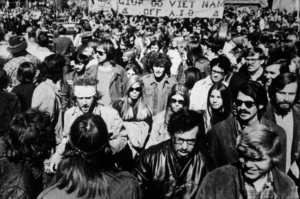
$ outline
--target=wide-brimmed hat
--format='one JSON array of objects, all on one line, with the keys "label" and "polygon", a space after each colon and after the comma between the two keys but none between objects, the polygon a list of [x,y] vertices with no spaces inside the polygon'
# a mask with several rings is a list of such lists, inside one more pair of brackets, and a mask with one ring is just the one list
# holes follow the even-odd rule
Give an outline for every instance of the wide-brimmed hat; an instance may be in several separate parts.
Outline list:
[{"label": "wide-brimmed hat", "polygon": [[7,48],[8,52],[11,52],[9,53],[14,54],[22,51],[26,49],[27,47],[27,43],[24,37],[20,36],[15,36],[11,37],[8,41],[9,45]]}]

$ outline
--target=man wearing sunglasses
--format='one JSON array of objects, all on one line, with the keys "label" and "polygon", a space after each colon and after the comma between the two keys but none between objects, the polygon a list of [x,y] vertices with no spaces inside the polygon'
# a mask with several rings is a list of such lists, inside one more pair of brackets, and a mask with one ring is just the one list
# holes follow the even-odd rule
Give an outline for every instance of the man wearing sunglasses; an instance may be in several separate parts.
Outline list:
[{"label": "man wearing sunglasses", "polygon": [[280,141],[282,145],[282,158],[279,162],[277,166],[281,171],[286,172],[286,134],[284,130],[280,127],[274,123],[262,117],[267,105],[268,101],[266,91],[262,85],[253,81],[249,81],[251,82],[244,83],[240,88],[234,103],[236,107],[237,111],[236,116],[227,119],[215,125],[212,129],[208,134],[208,145],[210,153],[217,167],[229,164],[234,163],[238,160],[238,153],[236,149],[236,139],[241,133],[244,129],[251,128],[259,124],[263,124],[274,131],[280,137]]},{"label": "man wearing sunglasses", "polygon": [[206,174],[213,169],[212,162],[205,150],[204,131],[205,131],[203,117],[197,112],[190,110],[186,111],[182,110],[171,115],[168,126],[168,131],[170,134],[171,138],[159,144],[152,146],[144,151],[140,156],[135,165],[134,172],[138,178],[140,184],[145,198],[154,198],[152,199],[161,198],[185,198],[194,199],[199,186]]}]

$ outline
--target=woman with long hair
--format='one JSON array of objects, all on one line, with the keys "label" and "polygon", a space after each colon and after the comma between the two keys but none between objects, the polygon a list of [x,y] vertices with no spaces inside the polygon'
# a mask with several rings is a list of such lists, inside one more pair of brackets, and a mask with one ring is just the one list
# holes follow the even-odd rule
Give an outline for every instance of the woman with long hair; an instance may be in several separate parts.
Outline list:
[{"label": "woman with long hair", "polygon": [[184,80],[184,83],[187,88],[188,88],[190,93],[191,93],[191,91],[196,82],[200,80],[200,70],[196,68],[189,68],[184,71],[185,82]]},{"label": "woman with long hair", "polygon": [[231,116],[231,106],[228,88],[222,83],[218,83],[213,85],[210,89],[208,93],[207,105],[207,109],[205,113],[206,125],[206,132],[212,128],[212,126],[226,119]]},{"label": "woman with long hair", "polygon": [[125,68],[125,69],[127,72],[127,78],[129,78],[133,75],[136,75],[141,76],[143,71],[142,70],[141,66],[135,61],[132,62],[127,64]]},{"label": "woman with long hair", "polygon": [[172,87],[167,100],[167,105],[166,110],[163,111],[157,114],[154,119],[150,136],[148,143],[146,144],[146,148],[148,148],[153,145],[155,145],[164,141],[170,138],[170,136],[167,130],[167,127],[170,117],[173,113],[183,109],[188,110],[189,106],[189,90],[182,84],[177,84]]},{"label": "woman with long hair", "polygon": [[187,59],[187,63],[189,67],[195,67],[199,69],[201,74],[201,79],[203,79],[210,75],[210,63],[208,59],[203,55],[201,46],[199,42],[195,41],[191,41],[187,43],[185,51],[186,51]]},{"label": "woman with long hair", "polygon": [[134,155],[137,152],[139,152],[144,149],[144,144],[147,138],[151,128],[152,124],[152,115],[150,110],[146,102],[145,95],[145,90],[144,85],[140,77],[136,75],[134,75],[129,78],[127,82],[126,81],[125,93],[124,97],[114,102],[112,105],[119,113],[124,122],[127,132],[129,140],[129,145],[132,150]]},{"label": "woman with long hair", "polygon": [[57,183],[45,190],[39,195],[38,199],[62,198],[60,199],[73,198],[79,199],[87,198],[91,199],[96,198],[100,198],[107,199],[112,198],[116,199],[121,198],[141,198],[141,192],[138,183],[130,173],[118,170],[114,165],[111,149],[109,143],[109,134],[105,123],[99,115],[85,114],[75,120],[71,127],[68,143],[66,145],[65,151],[56,173],[56,177]]}]

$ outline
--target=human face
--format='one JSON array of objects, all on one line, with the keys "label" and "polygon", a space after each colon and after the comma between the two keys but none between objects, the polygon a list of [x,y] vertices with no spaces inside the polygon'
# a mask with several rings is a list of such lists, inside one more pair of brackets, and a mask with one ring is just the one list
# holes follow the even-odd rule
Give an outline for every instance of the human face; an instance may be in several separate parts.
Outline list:
[{"label": "human face", "polygon": [[214,90],[210,93],[212,94],[209,96],[210,103],[213,109],[219,109],[223,106],[223,102],[220,91],[216,90]]},{"label": "human face", "polygon": [[102,63],[106,61],[107,60],[107,56],[104,50],[100,45],[98,48],[97,46],[96,55],[98,56],[96,56],[98,60],[99,63]]},{"label": "human face", "polygon": [[135,39],[134,37],[130,37],[130,44],[133,45],[134,45]]},{"label": "human face", "polygon": [[251,26],[250,25],[249,32],[252,33],[254,32],[254,28]]},{"label": "human face", "polygon": [[253,182],[263,177],[270,169],[272,167],[272,163],[271,158],[267,155],[266,155],[261,158],[252,158],[244,155],[239,158],[239,162],[241,163],[243,173],[245,178]]},{"label": "human face", "polygon": [[83,69],[85,65],[84,63],[77,63],[79,64],[75,64],[74,68],[77,72],[81,72]]},{"label": "human face", "polygon": [[136,101],[140,96],[142,87],[141,86],[139,82],[134,83],[130,88],[129,91],[129,97],[134,101]]},{"label": "human face", "polygon": [[129,61],[129,57],[125,54],[124,53],[122,57],[123,61],[124,63],[125,61],[125,63]]},{"label": "human face", "polygon": [[279,113],[284,115],[288,113],[291,109],[295,102],[296,95],[297,89],[297,83],[295,82],[293,83],[287,84],[282,90],[275,93],[275,108]]},{"label": "human face", "polygon": [[254,73],[261,67],[261,63],[259,57],[260,56],[259,53],[256,53],[254,56],[250,57],[246,57],[246,59],[248,63],[248,72],[253,73]]},{"label": "human face", "polygon": [[159,51],[159,47],[156,45],[152,45],[151,48],[151,52],[158,52]]},{"label": "human face", "polygon": [[164,76],[165,74],[165,68],[160,66],[153,66],[153,72],[156,78],[160,78]]},{"label": "human face", "polygon": [[257,112],[258,110],[256,105],[255,104],[253,99],[249,96],[248,96],[241,92],[239,92],[235,103],[237,107],[237,114],[240,120],[244,121],[245,122],[249,122],[257,118]]},{"label": "human face", "polygon": [[189,33],[187,29],[185,27],[182,31],[182,36],[184,34],[188,34]]},{"label": "human face", "polygon": [[266,85],[269,86],[270,86],[274,78],[276,78],[280,73],[280,65],[278,64],[272,64],[274,65],[270,65],[265,68],[265,70],[264,74],[267,80]]},{"label": "human face", "polygon": [[187,158],[192,152],[194,148],[195,147],[197,134],[199,130],[199,129],[198,125],[190,130],[182,133],[175,133],[174,137],[172,138],[173,142],[174,149],[179,158]]},{"label": "human face", "polygon": [[184,100],[183,96],[182,96],[178,94],[177,94],[171,97],[171,107],[174,112],[177,112],[182,109],[184,104]]},{"label": "human face", "polygon": [[127,78],[131,77],[132,75],[136,75],[135,71],[133,69],[129,69],[127,72]]},{"label": "human face", "polygon": [[77,103],[80,109],[83,113],[87,113],[93,111],[91,110],[95,101],[95,99],[92,95],[92,97],[77,97],[76,100],[77,98]]},{"label": "human face", "polygon": [[237,32],[240,33],[242,29],[241,26],[237,26]]},{"label": "human face", "polygon": [[121,33],[119,32],[117,32],[113,34],[113,38],[117,41],[120,41],[121,35]]},{"label": "human face", "polygon": [[172,47],[175,48],[177,47],[177,42],[174,38],[172,41]]},{"label": "human face", "polygon": [[221,82],[224,78],[224,70],[222,69],[218,66],[214,66],[211,71],[211,78],[214,83],[216,83]]}]

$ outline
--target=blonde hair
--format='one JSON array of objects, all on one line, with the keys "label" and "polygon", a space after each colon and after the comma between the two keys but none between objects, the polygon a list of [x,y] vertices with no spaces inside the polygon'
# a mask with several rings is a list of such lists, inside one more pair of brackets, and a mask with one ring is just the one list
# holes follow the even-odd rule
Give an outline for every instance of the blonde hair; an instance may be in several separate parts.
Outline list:
[{"label": "blonde hair", "polygon": [[[151,116],[151,114],[150,110],[147,105],[145,99],[145,94],[144,85],[140,77],[136,75],[134,75],[130,77],[126,83],[126,85],[123,107],[122,105],[121,111],[122,119],[126,120],[133,119],[136,112],[136,119],[139,121],[146,119],[149,116]],[[129,91],[131,87],[134,83],[139,83],[142,90],[140,93],[139,99],[138,99],[133,108],[131,99],[129,96]]]},{"label": "blonde hair", "polygon": [[256,158],[261,158],[266,155],[268,155],[271,159],[273,163],[276,163],[280,161],[281,155],[281,144],[279,138],[279,136],[271,129],[262,124],[259,124],[253,127],[247,128],[238,136],[237,141],[237,149],[240,153],[244,154],[249,157]]}]

